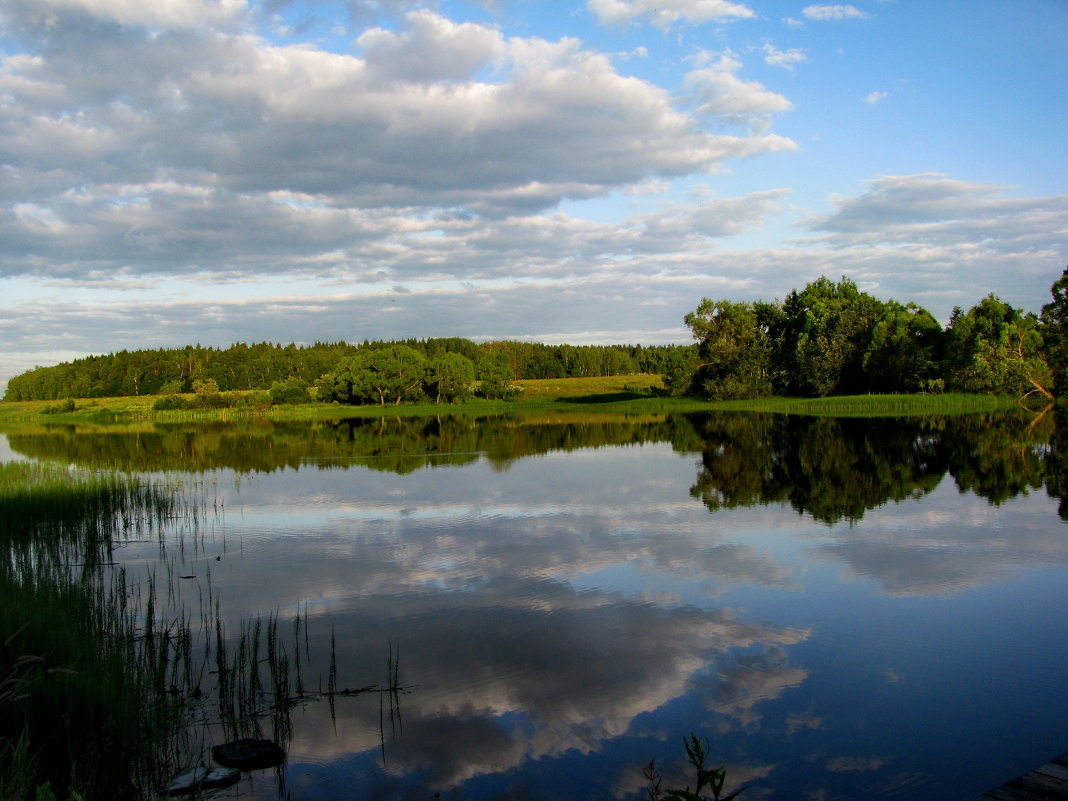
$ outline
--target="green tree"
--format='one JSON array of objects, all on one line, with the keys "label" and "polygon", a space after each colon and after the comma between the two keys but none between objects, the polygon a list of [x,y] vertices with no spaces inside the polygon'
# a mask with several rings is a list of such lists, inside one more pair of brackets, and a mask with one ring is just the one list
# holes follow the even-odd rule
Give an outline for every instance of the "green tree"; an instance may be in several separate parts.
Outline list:
[{"label": "green tree", "polygon": [[362,403],[375,402],[384,406],[388,401],[399,405],[403,399],[421,392],[424,375],[424,357],[410,346],[399,344],[393,344],[383,347],[361,349],[353,356],[343,360],[333,372],[332,380],[328,383],[326,400],[337,400],[347,403]]},{"label": "green tree", "polygon": [[674,350],[664,358],[657,371],[661,373],[664,386],[668,394],[675,397],[697,392],[694,383],[698,365],[700,361],[696,345],[688,345]]},{"label": "green tree", "polygon": [[271,403],[274,405],[307,403],[311,400],[306,382],[295,376],[291,376],[283,381],[276,381],[272,383],[269,392]]},{"label": "green tree", "polygon": [[1068,267],[1066,267],[1060,278],[1055,281],[1051,288],[1052,301],[1041,308],[1041,330],[1045,358],[1052,374],[1052,385],[1050,389],[1059,397],[1068,392]]},{"label": "green tree", "polygon": [[215,395],[219,393],[219,387],[217,383],[214,379],[198,379],[193,381],[193,391],[202,398],[207,398]]},{"label": "green tree", "polygon": [[787,389],[804,395],[825,396],[835,394],[849,394],[865,391],[863,360],[871,340],[872,331],[883,314],[883,302],[859,290],[854,281],[844,277],[837,284],[822,276],[799,292],[793,290],[783,305],[784,316],[776,333],[775,351],[787,378]]},{"label": "green tree", "polygon": [[1043,354],[1043,340],[1037,316],[1018,309],[990,294],[965,313],[955,308],[947,334],[947,356],[948,380],[951,387],[962,391],[997,394],[1015,394],[1025,397],[1035,393],[1051,399],[1052,374]]},{"label": "green tree", "polygon": [[480,392],[486,399],[509,399],[515,395],[516,391],[512,384],[513,372],[508,352],[497,351],[484,355],[477,365],[477,372],[480,383]]},{"label": "green tree", "polygon": [[475,378],[475,364],[468,358],[456,352],[446,352],[427,361],[425,382],[427,394],[435,398],[435,403],[455,403],[464,400],[470,396]]},{"label": "green tree", "polygon": [[716,400],[737,399],[765,396],[771,394],[771,343],[757,304],[704,299],[696,310],[684,318],[698,344],[699,361],[693,380],[693,389],[699,394]]},{"label": "green tree", "polygon": [[884,312],[872,329],[870,339],[862,359],[867,391],[885,393],[915,392],[923,389],[939,377],[944,335],[940,325],[930,312],[911,303],[904,306],[894,300],[884,304]]}]

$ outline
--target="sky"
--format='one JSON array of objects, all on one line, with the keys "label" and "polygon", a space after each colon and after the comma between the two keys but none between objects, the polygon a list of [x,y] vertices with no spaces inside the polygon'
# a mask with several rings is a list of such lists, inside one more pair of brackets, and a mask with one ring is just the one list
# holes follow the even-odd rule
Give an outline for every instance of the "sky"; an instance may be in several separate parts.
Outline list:
[{"label": "sky", "polygon": [[785,0],[440,0],[0,0],[0,382],[31,367],[124,349],[453,336],[581,344],[658,344],[690,341],[683,319],[703,298],[776,301],[820,276],[847,277],[878,298],[919,303],[945,323],[955,307],[969,308],[989,293],[1037,314],[1068,261],[1068,60],[1062,51],[1068,13],[1066,0],[864,0],[847,5]]}]

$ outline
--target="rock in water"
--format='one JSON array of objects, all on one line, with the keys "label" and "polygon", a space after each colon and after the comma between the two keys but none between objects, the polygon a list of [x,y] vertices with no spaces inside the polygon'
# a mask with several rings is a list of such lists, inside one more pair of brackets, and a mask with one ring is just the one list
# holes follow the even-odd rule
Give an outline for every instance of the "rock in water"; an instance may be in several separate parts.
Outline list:
[{"label": "rock in water", "polygon": [[284,761],[285,753],[281,747],[271,740],[263,739],[246,738],[212,747],[212,754],[217,763],[225,767],[234,768],[244,771],[273,767],[280,764]]},{"label": "rock in water", "polygon": [[236,783],[240,778],[240,770],[224,768],[211,768],[200,766],[188,770],[176,777],[162,790],[163,794],[169,796],[186,795],[205,790],[226,787]]}]

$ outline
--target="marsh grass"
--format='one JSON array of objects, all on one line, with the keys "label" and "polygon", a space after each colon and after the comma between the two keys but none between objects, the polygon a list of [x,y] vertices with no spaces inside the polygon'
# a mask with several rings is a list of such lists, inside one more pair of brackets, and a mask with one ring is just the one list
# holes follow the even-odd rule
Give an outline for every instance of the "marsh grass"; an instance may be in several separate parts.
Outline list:
[{"label": "marsh grass", "polygon": [[78,792],[86,797],[133,798],[165,765],[162,745],[175,729],[176,710],[163,693],[166,666],[173,661],[174,625],[157,625],[151,599],[143,610],[123,571],[101,569],[111,564],[111,550],[116,538],[156,530],[180,510],[172,488],[110,473],[83,473],[52,465],[13,463],[0,465],[0,542],[6,557],[0,564],[0,670],[5,689],[0,699],[0,747],[10,755],[0,770],[0,794],[6,798],[31,798],[45,782],[59,799]]},{"label": "marsh grass", "polygon": [[[164,477],[149,478],[42,463],[0,464],[0,607],[0,799],[32,799],[42,786],[59,798],[145,799],[176,773],[205,761],[210,740],[270,736],[285,749],[291,730],[290,712],[296,705],[328,699],[333,718],[335,699],[372,692],[389,695],[391,715],[399,713],[399,652],[390,646],[387,687],[337,688],[336,639],[331,631],[327,678],[312,665],[312,641],[307,606],[284,618],[278,613],[242,620],[235,635],[227,631],[220,598],[211,582],[210,560],[196,585],[176,580],[187,557],[203,558],[203,520],[210,515],[204,481],[192,485]],[[126,542],[159,540],[159,560],[143,575],[132,577],[114,555]]]}]

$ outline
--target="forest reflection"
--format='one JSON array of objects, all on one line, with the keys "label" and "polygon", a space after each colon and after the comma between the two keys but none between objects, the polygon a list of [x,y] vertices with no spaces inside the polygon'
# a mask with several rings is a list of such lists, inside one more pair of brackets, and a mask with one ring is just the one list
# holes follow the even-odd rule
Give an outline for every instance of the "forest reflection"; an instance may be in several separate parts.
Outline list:
[{"label": "forest reflection", "polygon": [[[711,510],[783,502],[821,522],[859,521],[867,511],[887,503],[922,496],[932,491],[948,472],[961,492],[970,491],[995,504],[1042,487],[1048,474],[1052,479],[1064,458],[1052,449],[1061,442],[1053,434],[1052,420],[1035,422],[1035,416],[1022,412],[951,417],[874,419],[793,417],[758,415],[717,415],[695,420],[701,452],[700,470],[691,492]],[[1060,483],[1049,482],[1050,493],[1059,492]]]},{"label": "forest reflection", "polygon": [[889,502],[922,496],[933,490],[948,473],[962,492],[972,492],[994,504],[1043,488],[1060,502],[1061,517],[1067,520],[1068,412],[1061,410],[1043,416],[1022,410],[968,415],[895,418],[839,418],[747,413],[712,413],[601,419],[592,416],[543,420],[514,416],[392,417],[305,422],[247,421],[225,423],[145,424],[137,427],[43,426],[7,434],[11,450],[29,457],[128,470],[197,472],[228,468],[240,472],[271,472],[284,469],[343,469],[355,466],[405,475],[429,467],[462,466],[485,458],[501,470],[516,460],[555,451],[668,442],[677,452],[699,454],[696,478],[690,492],[711,510],[782,503],[821,522],[859,521],[866,512]]}]

